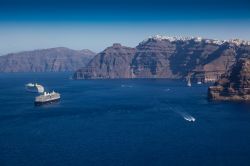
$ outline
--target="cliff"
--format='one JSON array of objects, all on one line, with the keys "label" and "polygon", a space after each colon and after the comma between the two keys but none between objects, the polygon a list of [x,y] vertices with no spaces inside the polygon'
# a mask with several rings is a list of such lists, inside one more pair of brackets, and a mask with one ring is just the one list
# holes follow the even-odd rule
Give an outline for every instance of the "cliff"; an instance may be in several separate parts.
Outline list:
[{"label": "cliff", "polygon": [[40,50],[28,51],[17,53],[13,53],[6,55],[0,56],[0,72],[53,72],[70,71],[74,71],[85,65],[94,57],[95,53],[92,52],[88,50],[72,50],[67,48],[61,47],[57,47],[59,48],[42,49]]},{"label": "cliff", "polygon": [[216,100],[223,100],[246,101],[250,101],[250,57],[246,58],[243,58],[238,60],[236,64],[234,65],[230,71],[225,74],[216,82],[214,86],[209,87],[208,94],[209,99]]},{"label": "cliff", "polygon": [[131,78],[132,76],[131,67],[130,69],[130,64],[135,53],[135,49],[133,48],[125,47],[120,44],[116,43],[111,47],[106,48],[104,51],[98,54],[91,60],[87,66],[76,71],[74,75],[74,78],[81,79],[91,79],[110,78]]},{"label": "cliff", "polygon": [[250,44],[245,41],[236,40],[228,41],[222,41],[209,39],[195,38],[179,38],[158,36],[154,36],[147,39],[140,43],[137,47],[133,48],[126,47],[116,44],[106,49],[100,53],[84,68],[78,69],[74,75],[74,79],[94,79],[117,78],[168,78],[173,79],[184,78],[190,75],[194,79],[202,78],[204,82],[217,80],[221,74],[226,73],[239,57],[250,54]]}]

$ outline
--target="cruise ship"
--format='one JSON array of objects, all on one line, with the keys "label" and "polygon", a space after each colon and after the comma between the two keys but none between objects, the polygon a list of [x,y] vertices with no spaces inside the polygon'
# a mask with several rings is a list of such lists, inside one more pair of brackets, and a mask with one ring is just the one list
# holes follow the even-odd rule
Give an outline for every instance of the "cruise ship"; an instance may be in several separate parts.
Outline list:
[{"label": "cruise ship", "polygon": [[36,97],[35,98],[35,105],[49,104],[50,103],[56,102],[60,100],[60,94],[53,91],[50,93],[44,92],[43,94]]},{"label": "cruise ship", "polygon": [[41,93],[45,92],[44,91],[44,87],[43,86],[36,83],[29,83],[25,85],[25,89],[30,92]]}]

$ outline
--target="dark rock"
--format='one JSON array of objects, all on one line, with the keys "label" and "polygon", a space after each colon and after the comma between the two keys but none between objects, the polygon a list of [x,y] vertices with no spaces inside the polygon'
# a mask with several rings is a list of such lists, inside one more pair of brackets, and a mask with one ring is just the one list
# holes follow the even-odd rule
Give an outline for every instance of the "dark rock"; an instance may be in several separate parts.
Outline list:
[{"label": "dark rock", "polygon": [[133,48],[126,47],[122,46],[119,44],[115,44],[111,47],[109,47],[102,52],[98,54],[91,60],[87,66],[76,71],[74,75],[74,78],[79,79],[92,79],[111,78],[109,79],[116,78],[131,78],[132,76],[130,65],[132,59],[135,53],[135,49]]},{"label": "dark rock", "polygon": [[250,58],[242,58],[237,61],[237,62],[232,68],[232,69],[222,76],[222,78],[217,81],[214,86],[209,87],[208,94],[209,99],[216,100],[224,100],[245,101],[250,101]]},{"label": "dark rock", "polygon": [[57,47],[59,48],[42,49],[40,50],[28,51],[17,53],[12,53],[7,55],[1,56],[0,57],[0,72],[55,72],[70,71],[74,71],[85,65],[94,57],[95,53],[92,52],[88,50],[79,50],[79,51],[68,49],[69,48]]},{"label": "dark rock", "polygon": [[173,55],[176,50],[176,45],[167,40],[155,40],[151,39],[147,41],[139,44],[136,48],[136,52],[133,58],[131,65],[133,76],[137,78],[174,78],[175,76],[170,68],[170,59],[171,55]]},{"label": "dark rock", "polygon": [[184,39],[185,40],[179,39],[173,40],[168,38],[164,39],[156,37],[152,37],[142,42],[135,48],[130,48],[122,46],[119,44],[115,44],[97,55],[87,66],[76,71],[74,75],[74,79],[119,78],[167,78],[174,79],[185,78],[190,75],[196,79],[202,77],[204,82],[211,81],[215,81],[233,65],[237,59],[250,55],[250,46],[246,44],[240,44],[236,42],[225,42],[214,40],[200,39],[196,38]]}]

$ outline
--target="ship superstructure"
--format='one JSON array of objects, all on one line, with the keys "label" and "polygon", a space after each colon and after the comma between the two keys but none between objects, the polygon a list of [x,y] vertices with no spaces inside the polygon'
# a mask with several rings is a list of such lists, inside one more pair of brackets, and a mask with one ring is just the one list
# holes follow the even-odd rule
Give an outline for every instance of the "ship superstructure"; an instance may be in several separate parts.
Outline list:
[{"label": "ship superstructure", "polygon": [[48,103],[52,103],[60,100],[60,94],[53,91],[50,93],[44,92],[43,94],[36,97],[35,98],[35,105],[40,105]]}]

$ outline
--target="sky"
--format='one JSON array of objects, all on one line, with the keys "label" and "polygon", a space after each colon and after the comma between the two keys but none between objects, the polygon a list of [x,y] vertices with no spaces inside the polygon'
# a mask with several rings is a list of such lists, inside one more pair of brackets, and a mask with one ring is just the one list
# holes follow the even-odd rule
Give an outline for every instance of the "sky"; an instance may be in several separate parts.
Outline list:
[{"label": "sky", "polygon": [[66,47],[74,49],[89,49],[95,52],[99,52],[114,43],[120,43],[126,46],[135,47],[140,42],[149,36],[158,34],[172,36],[201,36],[205,38],[227,39],[238,38],[250,40],[250,0],[52,0],[0,0],[0,55],[14,52],[55,47]]}]

